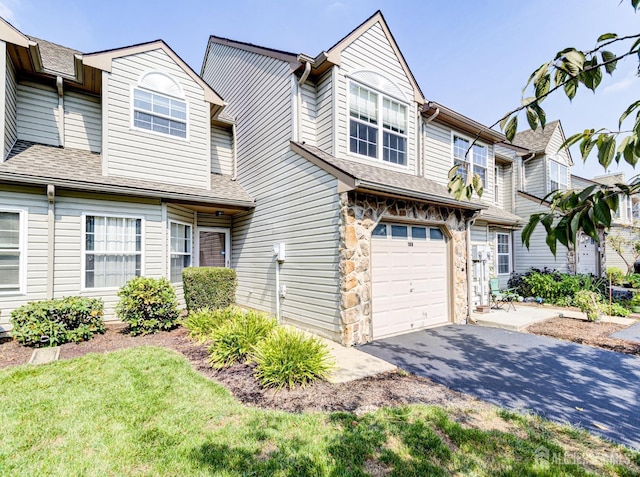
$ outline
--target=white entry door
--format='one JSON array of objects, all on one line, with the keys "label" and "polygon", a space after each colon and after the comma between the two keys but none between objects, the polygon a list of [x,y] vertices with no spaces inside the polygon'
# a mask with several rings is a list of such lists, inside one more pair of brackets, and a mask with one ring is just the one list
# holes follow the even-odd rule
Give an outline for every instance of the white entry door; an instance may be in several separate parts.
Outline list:
[{"label": "white entry door", "polygon": [[597,267],[597,260],[598,256],[597,245],[594,239],[586,235],[581,233],[578,237],[576,273],[581,274],[591,274],[596,275],[598,274]]},{"label": "white entry door", "polygon": [[447,240],[440,228],[397,224],[381,224],[373,231],[371,243],[373,333],[374,339],[416,330],[449,322],[449,265]]},{"label": "white entry door", "polygon": [[209,228],[199,227],[197,234],[197,255],[198,261],[197,265],[201,267],[230,267],[230,236],[229,229],[221,228]]}]

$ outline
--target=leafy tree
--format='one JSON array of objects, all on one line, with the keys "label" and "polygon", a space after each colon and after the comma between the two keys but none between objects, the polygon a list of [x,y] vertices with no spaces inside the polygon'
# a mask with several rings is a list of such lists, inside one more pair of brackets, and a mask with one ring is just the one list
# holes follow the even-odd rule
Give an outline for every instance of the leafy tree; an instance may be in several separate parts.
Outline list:
[{"label": "leafy tree", "polygon": [[[508,140],[512,141],[517,131],[519,117],[525,115],[530,128],[535,130],[546,125],[546,113],[541,105],[548,96],[557,92],[563,92],[570,100],[574,98],[581,85],[595,92],[601,83],[604,74],[613,75],[619,61],[627,57],[637,58],[640,76],[640,33],[621,37],[615,33],[606,33],[599,36],[593,49],[581,51],[575,48],[567,48],[559,51],[553,59],[543,64],[532,73],[523,90],[521,106],[508,113],[490,127],[499,124]],[[576,243],[577,235],[580,229],[599,243],[598,227],[610,227],[613,213],[618,210],[620,195],[630,196],[640,192],[640,181],[635,181],[632,185],[617,183],[609,185],[593,185],[581,190],[555,191],[543,198],[550,203],[549,211],[532,215],[522,232],[522,241],[528,248],[532,233],[540,223],[547,233],[546,243],[555,255],[558,242],[568,247]],[[599,163],[606,169],[614,162],[624,161],[635,167],[640,157],[640,99],[631,103],[619,118],[618,130],[598,129],[588,129],[569,137],[561,147],[569,147],[577,143],[584,161],[596,150]],[[459,165],[449,171],[449,191],[458,199],[465,197],[470,199],[474,192],[481,196],[482,192],[480,177],[459,173]],[[640,6],[640,0],[629,0],[635,14]],[[626,119],[632,119],[630,127],[622,128],[630,122]]]},{"label": "leafy tree", "polygon": [[[625,238],[618,234],[607,236],[607,242],[620,257],[624,262],[627,267],[627,274],[633,273],[634,264],[640,257],[640,241]],[[632,261],[628,260],[628,256],[632,256]]]}]

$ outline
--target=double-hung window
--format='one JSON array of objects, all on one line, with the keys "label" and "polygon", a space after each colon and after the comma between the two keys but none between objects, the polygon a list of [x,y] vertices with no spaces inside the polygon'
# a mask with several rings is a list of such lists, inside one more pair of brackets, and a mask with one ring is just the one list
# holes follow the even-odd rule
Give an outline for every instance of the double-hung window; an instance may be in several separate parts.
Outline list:
[{"label": "double-hung window", "polygon": [[187,132],[187,113],[185,101],[154,92],[149,91],[139,88],[134,88],[133,93],[133,123],[134,127],[148,130],[181,138],[186,138]]},{"label": "double-hung window", "polygon": [[407,165],[407,106],[385,95],[355,83],[351,82],[349,93],[349,113],[350,117],[349,130],[349,151],[353,153],[384,161],[384,162],[401,165]]},{"label": "double-hung window", "polygon": [[23,244],[25,237],[23,237],[24,231],[22,226],[23,222],[23,213],[19,211],[4,211],[0,210],[0,294],[5,293],[20,293],[22,291],[22,277],[25,272],[24,267],[24,256],[25,252]]},{"label": "double-hung window", "polygon": [[192,225],[172,221],[170,224],[170,281],[173,283],[182,282],[182,270],[192,265]]},{"label": "double-hung window", "polygon": [[497,233],[496,238],[497,236],[497,264],[498,274],[502,275],[510,273],[511,269],[511,258],[510,235],[503,233]]},{"label": "double-hung window", "polygon": [[142,219],[134,218],[87,215],[85,219],[84,244],[85,288],[98,288],[119,287],[123,285],[130,279],[142,275]]},{"label": "double-hung window", "polygon": [[567,179],[567,167],[559,163],[550,160],[549,163],[550,190],[549,192],[557,190],[565,190],[568,188]]},{"label": "double-hung window", "polygon": [[468,153],[470,143],[467,139],[457,136],[453,136],[453,153],[454,165],[459,165],[458,172],[465,181],[468,170],[471,174],[477,174],[481,178],[482,188],[486,187],[487,163],[487,147],[475,143]]}]

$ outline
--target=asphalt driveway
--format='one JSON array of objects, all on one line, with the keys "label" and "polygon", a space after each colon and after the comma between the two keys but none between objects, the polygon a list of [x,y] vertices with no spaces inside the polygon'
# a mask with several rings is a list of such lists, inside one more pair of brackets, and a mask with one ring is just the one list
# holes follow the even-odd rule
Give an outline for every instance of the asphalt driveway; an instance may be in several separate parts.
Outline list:
[{"label": "asphalt driveway", "polygon": [[380,340],[361,347],[362,351],[386,360],[411,373],[427,377],[452,389],[466,393],[506,408],[532,411],[551,420],[571,424],[640,450],[640,358],[600,349],[529,334],[493,328],[451,325]]}]

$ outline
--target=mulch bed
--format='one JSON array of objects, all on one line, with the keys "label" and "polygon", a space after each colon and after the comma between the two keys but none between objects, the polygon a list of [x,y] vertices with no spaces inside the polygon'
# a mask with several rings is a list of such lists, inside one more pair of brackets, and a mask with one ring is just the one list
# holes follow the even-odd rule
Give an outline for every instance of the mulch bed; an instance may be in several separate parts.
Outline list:
[{"label": "mulch bed", "polygon": [[640,356],[640,344],[630,341],[610,337],[608,336],[629,326],[615,323],[599,322],[590,322],[583,320],[573,318],[561,317],[557,317],[548,320],[530,325],[525,331],[531,333],[574,342],[606,349],[622,353]]},{"label": "mulch bed", "polygon": [[[60,360],[69,359],[92,353],[101,353],[139,346],[159,346],[171,349],[184,355],[198,372],[224,386],[239,400],[248,405],[291,412],[328,411],[365,412],[385,406],[395,406],[413,403],[420,403],[443,406],[452,408],[469,407],[476,409],[489,407],[489,405],[472,397],[452,390],[431,380],[400,372],[389,372],[352,382],[335,384],[320,382],[301,388],[274,390],[261,388],[253,376],[253,364],[243,364],[217,371],[208,365],[207,345],[199,344],[188,338],[186,329],[178,328],[172,331],[137,337],[126,334],[123,327],[108,326],[106,334],[95,336],[92,340],[78,344],[70,343],[61,346]],[[10,339],[0,343],[0,368],[27,363],[33,350]]]}]

